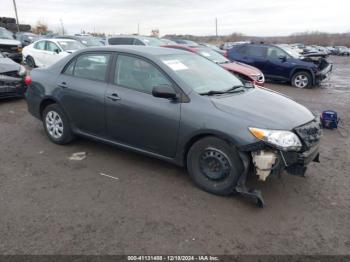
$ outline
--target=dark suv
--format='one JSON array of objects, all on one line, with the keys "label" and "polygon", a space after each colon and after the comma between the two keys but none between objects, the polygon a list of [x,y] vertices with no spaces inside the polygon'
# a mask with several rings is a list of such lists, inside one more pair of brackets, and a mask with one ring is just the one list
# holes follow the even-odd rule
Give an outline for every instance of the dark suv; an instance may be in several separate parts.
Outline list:
[{"label": "dark suv", "polygon": [[245,63],[254,66],[261,70],[267,79],[286,81],[291,82],[292,85],[299,88],[304,88],[319,84],[322,80],[326,78],[328,73],[332,70],[332,64],[327,62],[327,60],[323,57],[309,57],[303,56],[287,45],[246,44],[234,46],[229,50],[228,55],[229,59]]}]

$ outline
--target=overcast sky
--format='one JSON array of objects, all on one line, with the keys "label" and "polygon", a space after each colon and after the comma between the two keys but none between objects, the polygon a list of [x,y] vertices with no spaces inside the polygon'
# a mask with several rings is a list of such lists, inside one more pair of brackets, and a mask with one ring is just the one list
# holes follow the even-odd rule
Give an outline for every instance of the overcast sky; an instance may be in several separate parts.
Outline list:
[{"label": "overcast sky", "polygon": [[[265,36],[288,35],[295,32],[313,31],[342,32],[350,32],[350,0],[345,0],[16,0],[20,23],[34,24],[39,20],[45,21],[53,31],[60,27],[60,19],[62,19],[65,29],[71,34],[78,33],[82,30],[89,31],[104,32],[112,34],[129,33],[136,33],[138,22],[140,26],[140,33],[146,35],[150,34],[151,29],[158,28],[161,35],[174,33],[178,34],[215,35],[215,17],[218,17],[218,28],[219,34],[229,34],[233,32],[240,32],[247,35]],[[12,0],[0,0],[0,16],[14,16]]]}]

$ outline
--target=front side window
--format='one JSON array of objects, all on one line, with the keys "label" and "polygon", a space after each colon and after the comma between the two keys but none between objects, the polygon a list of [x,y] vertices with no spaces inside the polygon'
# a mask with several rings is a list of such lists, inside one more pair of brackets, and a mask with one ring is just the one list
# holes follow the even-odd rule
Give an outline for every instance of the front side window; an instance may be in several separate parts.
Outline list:
[{"label": "front side window", "polygon": [[286,53],[282,50],[278,48],[274,47],[269,47],[267,53],[267,55],[268,59],[275,60],[280,59],[282,57],[286,57]]},{"label": "front side window", "polygon": [[45,45],[46,41],[41,41],[37,42],[34,46],[35,49],[44,50],[45,49]]},{"label": "front side window", "polygon": [[60,50],[58,46],[54,43],[50,41],[47,41],[46,49],[47,51],[56,52],[56,50]]},{"label": "front side window", "polygon": [[170,81],[166,77],[163,73],[158,70],[155,66],[146,61],[142,59],[130,56],[122,55],[118,55],[117,62],[114,79],[114,83],[117,85],[136,90],[142,92],[151,94],[154,87],[162,85],[171,85]]},{"label": "front side window", "polygon": [[110,54],[83,54],[78,57],[75,62],[71,62],[64,73],[73,75],[77,77],[88,79],[92,80],[105,81],[106,75],[107,70],[110,57]]},{"label": "front side window", "polygon": [[161,61],[168,67],[184,82],[192,89],[199,94],[208,92],[213,91],[224,91],[237,86],[242,86],[243,84],[239,79],[232,74],[227,71],[220,66],[200,56],[192,54],[179,54],[174,55],[166,55],[160,56]]}]

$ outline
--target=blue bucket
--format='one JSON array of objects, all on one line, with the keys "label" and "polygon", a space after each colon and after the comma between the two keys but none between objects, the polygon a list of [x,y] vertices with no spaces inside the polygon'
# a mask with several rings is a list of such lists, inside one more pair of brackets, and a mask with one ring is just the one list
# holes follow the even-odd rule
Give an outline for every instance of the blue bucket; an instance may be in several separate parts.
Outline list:
[{"label": "blue bucket", "polygon": [[327,111],[323,111],[321,115],[321,119],[322,127],[328,129],[335,129],[338,127],[339,119],[337,114],[338,113],[332,110],[325,110]]}]

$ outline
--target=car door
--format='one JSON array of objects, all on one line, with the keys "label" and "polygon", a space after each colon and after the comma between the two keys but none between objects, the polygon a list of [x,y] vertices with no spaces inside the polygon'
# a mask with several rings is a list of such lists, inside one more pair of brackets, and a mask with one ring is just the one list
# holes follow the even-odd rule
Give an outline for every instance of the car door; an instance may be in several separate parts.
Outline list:
[{"label": "car door", "polygon": [[112,52],[87,52],[81,54],[69,62],[57,80],[57,88],[61,89],[58,93],[60,97],[59,99],[62,106],[68,114],[74,128],[76,128],[82,132],[99,137],[105,137],[106,133],[105,124],[105,96],[107,88],[107,83],[106,81],[112,55]]},{"label": "car door", "polygon": [[153,86],[166,85],[176,89],[173,83],[162,70],[152,63],[142,58],[129,55],[119,54],[114,65],[112,81],[107,91],[106,108],[106,117],[108,133],[110,139],[129,146],[171,158],[175,156],[177,143],[180,119],[180,103],[176,101],[162,98],[157,98],[152,95]]},{"label": "car door", "polygon": [[271,78],[284,80],[288,80],[289,78],[290,72],[293,66],[291,63],[290,57],[286,52],[279,48],[274,46],[269,46],[267,50],[267,61],[266,70]]},{"label": "car door", "polygon": [[61,57],[58,53],[62,52],[61,48],[55,43],[51,41],[47,41],[45,48],[46,52],[45,53],[45,62],[46,66],[49,66],[53,64],[58,61]]},{"label": "car door", "polygon": [[44,40],[42,41],[40,41],[36,42],[31,50],[31,52],[27,55],[31,55],[32,56],[34,60],[36,65],[39,67],[43,67],[44,65],[44,59],[45,51],[46,41]]},{"label": "car door", "polygon": [[238,47],[238,51],[239,55],[238,55],[235,60],[241,62],[242,62],[255,67],[259,69],[265,74],[267,73],[267,69],[266,64],[267,66],[267,60],[266,55],[267,49],[265,46],[261,45],[246,45],[239,48]]}]

